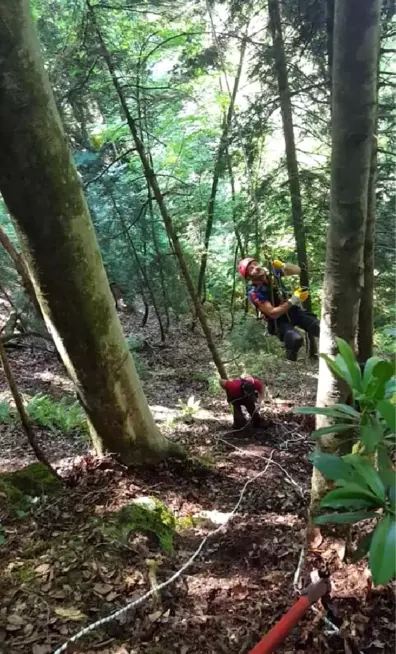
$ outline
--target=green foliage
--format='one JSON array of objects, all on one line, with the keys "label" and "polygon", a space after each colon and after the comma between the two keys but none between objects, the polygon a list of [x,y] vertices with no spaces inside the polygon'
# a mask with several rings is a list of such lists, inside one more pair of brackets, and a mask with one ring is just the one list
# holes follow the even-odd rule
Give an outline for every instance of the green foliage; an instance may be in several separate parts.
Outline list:
[{"label": "green foliage", "polygon": [[199,411],[200,407],[200,400],[195,399],[194,394],[188,398],[187,402],[184,402],[181,398],[178,399],[178,405],[180,408],[180,419],[190,419]]},{"label": "green foliage", "polygon": [[324,415],[336,421],[333,425],[316,430],[312,435],[317,438],[330,433],[339,433],[355,428],[358,440],[353,453],[341,457],[317,451],[309,457],[315,467],[328,479],[334,482],[335,487],[322,498],[320,506],[341,511],[337,513],[320,515],[314,519],[317,524],[335,523],[340,524],[356,523],[370,518],[377,521],[373,530],[360,542],[356,554],[360,558],[369,552],[369,564],[375,585],[386,583],[396,576],[396,482],[391,455],[394,450],[396,423],[395,417],[396,405],[387,398],[392,391],[395,371],[394,363],[374,356],[368,360],[362,374],[352,349],[344,340],[336,339],[339,351],[334,361],[328,357],[324,357],[331,371],[347,383],[361,411],[347,405],[335,404],[328,408],[316,407],[298,407],[294,412]]},{"label": "green foliage", "polygon": [[4,400],[3,399],[0,403],[0,423],[7,424],[13,421],[13,414],[11,410],[8,402]]},{"label": "green foliage", "polygon": [[59,402],[54,400],[52,397],[44,394],[36,394],[29,402],[27,406],[27,411],[32,420],[42,427],[47,428],[54,432],[59,431],[66,434],[76,431],[86,432],[88,428],[85,415],[79,403],[76,401],[72,403],[66,398],[62,398]]}]

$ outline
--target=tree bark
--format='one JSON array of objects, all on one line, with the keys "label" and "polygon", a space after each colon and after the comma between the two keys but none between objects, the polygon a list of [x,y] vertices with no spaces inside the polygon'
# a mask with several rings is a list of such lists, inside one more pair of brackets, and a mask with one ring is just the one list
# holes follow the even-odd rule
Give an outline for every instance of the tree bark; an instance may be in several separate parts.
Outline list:
[{"label": "tree bark", "polygon": [[210,239],[212,231],[215,211],[215,203],[219,181],[224,165],[225,157],[227,150],[229,132],[231,125],[234,112],[236,96],[238,91],[240,80],[246,49],[246,41],[245,38],[242,42],[239,61],[227,114],[224,120],[222,133],[218,150],[213,176],[211,189],[208,206],[206,227],[204,241],[204,251],[201,258],[201,262],[198,279],[198,296],[201,300],[207,263]]},{"label": "tree bark", "polygon": [[139,463],[164,457],[172,447],[155,425],[118,320],[94,231],[80,181],[70,156],[59,115],[39,51],[38,41],[30,14],[27,0],[15,0],[0,6],[0,56],[2,63],[0,117],[0,189],[16,225],[31,277],[45,321],[89,418],[91,432],[96,450],[100,454],[106,450],[119,454],[125,463]]},{"label": "tree bark", "polygon": [[[377,100],[376,75],[377,47],[379,35],[380,12],[381,0],[367,0],[363,3],[358,0],[336,0],[335,7],[332,104],[332,155],[330,220],[327,243],[321,325],[320,352],[333,356],[336,352],[335,337],[343,337],[353,348],[357,329],[360,298],[363,285],[363,254],[368,202],[368,185]],[[319,366],[317,406],[328,406],[336,402],[345,402],[349,390],[333,376],[322,359]],[[314,468],[312,483],[311,508],[312,514],[317,511],[319,501],[327,489],[327,483],[319,472]],[[333,435],[321,439],[317,447],[322,451],[335,453],[339,448],[340,440]],[[317,427],[325,426],[329,423],[323,416],[317,416]]]},{"label": "tree bark", "polygon": [[328,77],[328,81],[331,95],[332,85],[333,57],[333,50],[334,28],[334,22],[335,0],[325,0],[326,29],[327,43],[327,55]]},{"label": "tree bark", "polygon": [[196,314],[199,320],[214,362],[221,378],[227,379],[225,367],[216,348],[213,336],[187,265],[178,235],[160,189],[156,175],[151,165],[143,144],[139,136],[136,122],[133,118],[115,71],[113,63],[96,20],[93,8],[87,0],[87,5],[89,9],[91,18],[101,46],[102,54],[108,68],[115,89],[140,158],[146,179],[152,190],[167,232],[180,266]]},{"label": "tree bark", "polygon": [[374,308],[373,302],[374,284],[374,245],[376,198],[377,162],[377,142],[375,136],[373,140],[369,180],[368,185],[368,201],[364,248],[364,273],[363,288],[359,311],[358,336],[357,334],[358,354],[359,362],[364,363],[373,355],[373,330]]},{"label": "tree bark", "polygon": [[[269,22],[273,45],[274,63],[278,86],[285,145],[289,188],[291,198],[292,218],[297,251],[298,263],[301,269],[300,282],[301,286],[309,286],[308,262],[306,248],[306,241],[301,196],[299,174],[295,142],[292,110],[285,52],[280,13],[279,0],[268,0]],[[306,308],[310,310],[310,299],[305,304]]]}]

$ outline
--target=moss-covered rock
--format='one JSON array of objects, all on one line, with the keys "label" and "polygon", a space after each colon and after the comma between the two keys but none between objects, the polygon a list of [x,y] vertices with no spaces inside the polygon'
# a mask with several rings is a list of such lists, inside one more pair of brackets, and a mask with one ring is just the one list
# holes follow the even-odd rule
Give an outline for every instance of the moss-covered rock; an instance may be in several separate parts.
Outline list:
[{"label": "moss-covered rock", "polygon": [[11,473],[7,473],[0,475],[0,504],[4,503],[8,514],[14,514],[19,515],[18,511],[25,511],[31,507],[31,497],[37,496],[43,494],[53,493],[62,487],[59,480],[54,477],[43,464],[37,462],[29,465],[22,469]]},{"label": "moss-covered rock", "polygon": [[[148,532],[154,534],[158,540],[160,547],[168,552],[172,552],[173,548],[173,538],[176,528],[176,520],[172,511],[164,504],[156,498],[150,497],[142,497],[135,500],[122,508],[119,512],[112,514],[111,519],[112,525],[110,528],[112,535],[118,538],[127,539],[132,532]],[[104,530],[109,533],[109,529]]]},{"label": "moss-covered rock", "polygon": [[19,470],[9,474],[3,475],[0,478],[12,485],[16,489],[27,495],[37,495],[55,491],[61,488],[61,484],[59,480],[51,474],[46,466],[39,462],[35,462]]}]

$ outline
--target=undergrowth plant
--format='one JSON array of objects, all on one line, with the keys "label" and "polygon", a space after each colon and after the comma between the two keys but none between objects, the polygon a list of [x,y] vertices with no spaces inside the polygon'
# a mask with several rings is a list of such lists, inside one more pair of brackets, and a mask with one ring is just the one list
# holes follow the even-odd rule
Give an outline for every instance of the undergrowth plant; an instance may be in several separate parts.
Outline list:
[{"label": "undergrowth plant", "polygon": [[60,431],[63,433],[69,433],[73,431],[87,431],[87,423],[85,415],[80,405],[77,401],[70,403],[67,398],[63,398],[59,401],[55,401],[52,397],[44,394],[36,394],[30,401],[27,406],[27,411],[32,420],[41,426],[49,429],[53,431]]},{"label": "undergrowth plant", "polygon": [[[47,428],[54,432],[59,431],[66,434],[74,431],[87,432],[87,421],[83,410],[77,401],[71,403],[67,398],[63,398],[59,401],[54,400],[51,396],[39,393],[32,398],[26,406],[26,410],[30,418],[38,425],[42,427]],[[19,419],[16,410],[5,401],[0,401],[0,423],[7,424],[15,422]]]},{"label": "undergrowth plant", "polygon": [[294,412],[324,415],[334,420],[334,424],[315,430],[312,438],[319,438],[327,434],[356,433],[356,438],[351,453],[343,456],[333,455],[316,451],[309,456],[313,464],[326,478],[334,483],[334,488],[323,497],[320,506],[325,509],[331,509],[337,511],[314,517],[315,524],[336,523],[340,524],[357,523],[370,518],[376,521],[373,529],[361,539],[354,556],[355,561],[369,554],[369,564],[373,580],[376,585],[386,583],[396,577],[396,495],[395,472],[392,460],[395,449],[396,419],[395,394],[396,390],[395,373],[395,362],[373,357],[366,362],[363,373],[350,346],[342,339],[337,339],[338,353],[335,360],[326,355],[321,355],[333,373],[347,384],[352,394],[354,406],[343,404],[335,404],[329,407],[297,407]]}]

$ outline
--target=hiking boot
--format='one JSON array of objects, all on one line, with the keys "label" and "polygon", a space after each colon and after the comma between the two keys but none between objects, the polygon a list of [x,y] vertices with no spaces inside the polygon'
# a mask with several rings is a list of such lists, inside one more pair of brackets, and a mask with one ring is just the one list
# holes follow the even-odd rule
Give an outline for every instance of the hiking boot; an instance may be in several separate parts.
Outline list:
[{"label": "hiking boot", "polygon": [[297,361],[298,352],[287,350],[286,351],[286,359],[292,361]]}]

